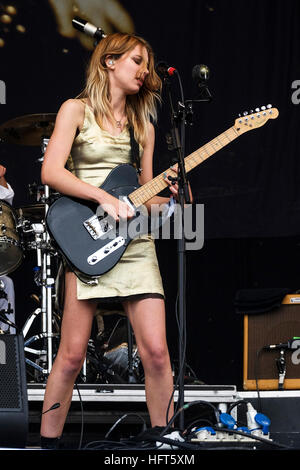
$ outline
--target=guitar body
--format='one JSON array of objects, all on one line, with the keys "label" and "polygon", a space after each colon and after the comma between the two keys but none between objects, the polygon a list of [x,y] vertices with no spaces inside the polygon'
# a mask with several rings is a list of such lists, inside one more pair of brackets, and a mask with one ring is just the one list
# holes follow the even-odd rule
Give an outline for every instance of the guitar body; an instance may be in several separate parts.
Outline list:
[{"label": "guitar body", "polygon": [[[95,277],[100,276],[114,267],[120,259],[132,239],[130,236],[130,230],[122,230],[118,224],[113,222],[111,218],[103,217],[102,222],[104,229],[103,235],[95,239],[95,230],[92,229],[92,236],[84,223],[94,217],[98,208],[97,204],[86,200],[78,199],[72,197],[62,196],[51,205],[47,213],[46,222],[49,232],[59,247],[65,258],[71,266],[85,275],[91,277]],[[138,180],[136,170],[130,165],[124,164],[117,167],[111,171],[100,188],[117,198],[128,195],[140,186]],[[130,221],[129,225],[140,215],[139,211]],[[113,227],[109,231],[105,231],[108,223]],[[128,236],[123,236],[126,231]],[[101,233],[101,229],[97,234]]]}]

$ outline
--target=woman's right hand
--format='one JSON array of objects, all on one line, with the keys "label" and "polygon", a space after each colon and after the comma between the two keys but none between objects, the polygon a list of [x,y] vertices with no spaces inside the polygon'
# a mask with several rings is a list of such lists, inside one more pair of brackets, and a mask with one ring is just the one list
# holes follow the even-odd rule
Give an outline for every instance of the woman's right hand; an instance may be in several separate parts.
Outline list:
[{"label": "woman's right hand", "polygon": [[100,205],[97,210],[97,215],[102,215],[102,211],[110,215],[114,220],[119,221],[122,219],[128,219],[134,217],[134,212],[128,204],[105,192],[105,195],[101,199]]}]

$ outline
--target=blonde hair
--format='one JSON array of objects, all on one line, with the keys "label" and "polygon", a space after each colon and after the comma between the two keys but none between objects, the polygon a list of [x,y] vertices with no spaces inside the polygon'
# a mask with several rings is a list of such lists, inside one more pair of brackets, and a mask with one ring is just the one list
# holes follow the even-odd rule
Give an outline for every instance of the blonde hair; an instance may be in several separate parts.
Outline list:
[{"label": "blonde hair", "polygon": [[161,80],[155,71],[154,56],[151,46],[142,38],[133,34],[121,33],[114,33],[101,40],[95,49],[91,58],[87,71],[87,78],[85,88],[78,98],[88,98],[94,111],[95,118],[102,128],[104,117],[113,123],[115,121],[110,104],[110,94],[108,74],[108,70],[105,62],[108,56],[117,61],[123,54],[134,49],[137,45],[141,45],[146,48],[148,55],[148,68],[149,72],[144,81],[138,93],[127,96],[125,109],[129,124],[133,127],[134,131],[135,139],[144,147],[147,138],[148,124],[151,118],[155,122],[157,118],[156,103],[160,100]]}]

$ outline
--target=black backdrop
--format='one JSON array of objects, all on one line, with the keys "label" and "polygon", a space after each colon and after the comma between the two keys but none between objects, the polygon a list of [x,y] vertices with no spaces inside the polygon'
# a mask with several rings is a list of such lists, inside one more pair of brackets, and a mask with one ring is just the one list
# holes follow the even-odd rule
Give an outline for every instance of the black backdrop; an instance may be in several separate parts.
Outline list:
[{"label": "black backdrop", "polygon": [[[152,45],[158,60],[165,60],[179,70],[187,99],[197,97],[197,90],[190,74],[194,64],[205,63],[211,70],[209,86],[213,101],[194,106],[194,126],[186,128],[186,154],[191,152],[231,126],[239,113],[270,103],[280,111],[279,117],[260,128],[244,135],[193,171],[190,178],[196,202],[205,204],[205,241],[203,249],[187,253],[187,361],[200,379],[211,384],[235,384],[241,387],[243,319],[235,314],[233,302],[236,291],[242,288],[277,287],[299,288],[300,196],[298,181],[299,171],[298,157],[300,148],[298,127],[299,109],[294,82],[300,80],[299,53],[300,45],[299,30],[300,4],[295,0],[284,1],[188,0],[184,2],[164,1],[138,2],[134,0],[121,0],[121,4],[131,19],[135,32],[146,38]],[[86,65],[91,51],[84,47],[77,36],[73,38],[61,35],[51,3],[46,0],[3,1],[2,6],[15,5],[18,11],[11,24],[0,23],[0,35],[6,43],[0,50],[0,79],[6,83],[6,104],[0,105],[0,125],[10,119],[27,114],[55,112],[65,99],[76,96],[83,86]],[[14,206],[18,207],[33,202],[29,195],[28,183],[39,182],[40,164],[36,161],[40,154],[40,148],[3,144],[0,148],[0,162],[7,167],[7,178],[16,191]],[[158,241],[157,248],[167,296],[168,337],[173,360],[177,359],[177,329],[174,310],[177,287],[176,242]],[[35,291],[31,270],[35,263],[34,253],[28,253],[22,266],[12,275],[16,284],[18,321],[21,325],[31,309],[30,293]],[[159,114],[155,160],[155,172],[161,171],[170,163],[172,155],[167,149],[165,135],[170,126],[168,105],[164,103]],[[96,3],[107,13],[117,1],[84,2]],[[89,20],[101,27],[103,15],[97,10]],[[175,80],[172,86],[174,99],[178,99],[178,87]],[[105,24],[117,28],[115,18],[111,17]],[[16,30],[17,23],[27,28],[25,34]],[[61,0],[60,4],[77,4],[67,0]]]}]

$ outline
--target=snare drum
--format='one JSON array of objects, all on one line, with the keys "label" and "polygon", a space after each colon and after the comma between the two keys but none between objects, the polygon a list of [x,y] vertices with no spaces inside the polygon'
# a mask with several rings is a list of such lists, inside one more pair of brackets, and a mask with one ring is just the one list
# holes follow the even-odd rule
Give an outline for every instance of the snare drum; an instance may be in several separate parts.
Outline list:
[{"label": "snare drum", "polygon": [[13,271],[21,264],[23,257],[23,251],[21,245],[20,238],[17,231],[17,218],[14,209],[9,204],[2,200],[0,200],[0,275],[4,275]]}]

